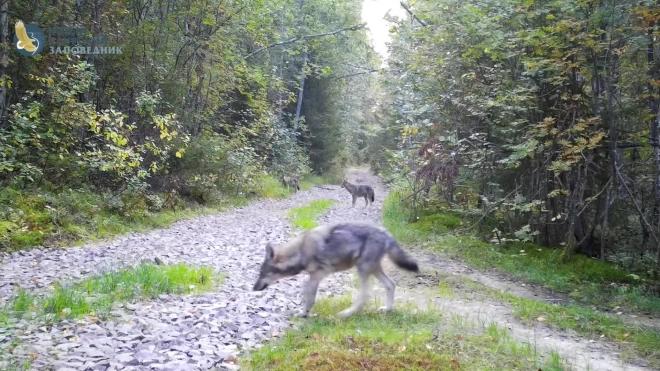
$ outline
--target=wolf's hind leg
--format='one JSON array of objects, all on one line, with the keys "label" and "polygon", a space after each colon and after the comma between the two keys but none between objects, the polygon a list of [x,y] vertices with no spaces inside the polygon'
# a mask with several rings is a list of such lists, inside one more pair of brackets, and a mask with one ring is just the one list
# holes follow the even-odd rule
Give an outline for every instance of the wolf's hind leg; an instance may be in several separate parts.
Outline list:
[{"label": "wolf's hind leg", "polygon": [[345,318],[351,316],[357,312],[363,307],[367,300],[369,295],[370,284],[369,277],[370,274],[367,271],[358,269],[359,272],[360,290],[358,297],[354,303],[347,309],[337,314],[337,316],[341,318]]},{"label": "wolf's hind leg", "polygon": [[393,310],[394,295],[395,291],[395,285],[391,279],[382,271],[382,267],[378,267],[380,268],[374,272],[374,276],[384,285],[386,292],[387,297],[385,306],[379,308],[379,311],[385,312]]}]

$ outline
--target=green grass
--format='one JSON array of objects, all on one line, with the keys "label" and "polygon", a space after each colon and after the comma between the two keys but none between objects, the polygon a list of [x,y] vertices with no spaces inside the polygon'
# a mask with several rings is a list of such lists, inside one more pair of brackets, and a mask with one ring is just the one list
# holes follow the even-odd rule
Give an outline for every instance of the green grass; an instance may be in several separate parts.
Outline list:
[{"label": "green grass", "polygon": [[33,369],[32,368],[31,360],[25,360],[21,361],[16,357],[10,354],[7,354],[9,352],[4,352],[5,354],[0,354],[0,368],[4,371],[20,371]]},{"label": "green grass", "polygon": [[21,290],[9,300],[3,311],[5,318],[31,316],[45,317],[49,321],[65,318],[74,318],[87,315],[103,315],[109,312],[114,302],[126,302],[142,299],[154,298],[162,294],[187,294],[207,291],[223,281],[223,277],[213,273],[210,268],[202,267],[198,268],[183,264],[169,265],[158,265],[143,263],[137,266],[107,273],[92,277],[74,285],[66,287],[56,285],[53,291],[43,296],[32,295],[25,290]]},{"label": "green grass", "polygon": [[249,354],[247,359],[241,362],[241,366],[253,370],[296,370],[303,369],[326,370],[356,370],[375,369],[383,371],[404,369],[413,370],[453,370],[457,369],[482,370],[523,369],[530,370],[563,370],[562,362],[555,353],[543,364],[531,345],[523,345],[512,340],[503,329],[493,326],[481,328],[459,317],[445,318],[436,311],[430,309],[422,311],[410,306],[390,313],[379,313],[369,308],[348,319],[336,319],[335,314],[350,305],[350,297],[345,296],[339,299],[326,299],[318,301],[313,310],[319,315],[305,320],[299,330],[289,330],[283,338]]},{"label": "green grass", "polygon": [[624,323],[621,319],[614,316],[605,314],[581,305],[571,304],[566,305],[545,303],[518,297],[512,294],[487,288],[468,280],[464,282],[471,287],[492,297],[506,301],[512,305],[514,316],[529,323],[542,323],[563,330],[572,330],[579,334],[589,337],[597,337],[604,336],[612,340],[619,342],[633,353],[648,359],[652,366],[660,366],[660,331],[640,326],[636,326]]},{"label": "green grass", "polygon": [[287,190],[287,187],[283,185],[281,181],[271,176],[266,176],[262,178],[260,187],[258,191],[258,195],[264,198],[268,198],[279,199],[287,197],[291,195],[294,191],[293,187]]},{"label": "green grass", "polygon": [[144,198],[128,195],[123,198],[124,211],[113,209],[102,196],[86,190],[67,190],[57,193],[45,191],[27,192],[6,188],[0,191],[0,210],[5,212],[0,214],[0,250],[9,251],[27,249],[36,246],[54,246],[108,238],[113,236],[135,231],[142,232],[150,229],[167,227],[176,221],[222,210],[230,206],[244,205],[249,199],[245,197],[229,197],[219,200],[212,205],[186,204],[183,200],[177,199],[173,208],[163,207],[157,210],[150,209]]},{"label": "green grass", "polygon": [[312,229],[318,225],[315,220],[325,212],[325,210],[332,206],[336,202],[333,200],[314,200],[309,204],[301,207],[290,209],[289,214],[292,219],[292,223],[296,226],[305,230]]},{"label": "green grass", "polygon": [[401,194],[393,191],[385,201],[383,207],[383,220],[385,225],[402,243],[417,244],[462,260],[479,268],[486,269],[496,268],[509,274],[514,278],[543,286],[552,290],[563,293],[577,300],[611,310],[617,307],[625,307],[634,310],[660,313],[660,297],[645,294],[644,286],[622,269],[610,263],[605,263],[580,255],[574,255],[570,261],[563,261],[559,250],[542,247],[531,243],[511,243],[505,247],[494,246],[468,235],[453,235],[440,237],[435,234],[458,228],[461,224],[461,220],[455,216],[439,214],[420,217],[420,222],[408,223],[408,215],[401,205]]},{"label": "green grass", "polygon": [[[266,176],[262,180],[258,195],[265,198],[273,198],[278,199],[288,197],[296,191],[292,188],[287,189],[280,180],[270,176]],[[330,184],[334,183],[330,176],[313,175],[309,175],[299,180],[301,190],[308,190],[317,185]]]}]

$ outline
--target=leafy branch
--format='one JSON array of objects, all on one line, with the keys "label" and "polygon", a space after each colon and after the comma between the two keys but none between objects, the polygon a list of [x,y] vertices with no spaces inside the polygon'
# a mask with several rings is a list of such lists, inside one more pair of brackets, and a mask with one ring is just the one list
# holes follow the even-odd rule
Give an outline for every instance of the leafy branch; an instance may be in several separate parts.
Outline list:
[{"label": "leafy branch", "polygon": [[401,1],[400,4],[413,18],[423,26],[425,27],[428,26],[427,22],[426,22],[422,20],[416,15],[413,12],[410,8],[410,7],[405,4],[405,3]]}]

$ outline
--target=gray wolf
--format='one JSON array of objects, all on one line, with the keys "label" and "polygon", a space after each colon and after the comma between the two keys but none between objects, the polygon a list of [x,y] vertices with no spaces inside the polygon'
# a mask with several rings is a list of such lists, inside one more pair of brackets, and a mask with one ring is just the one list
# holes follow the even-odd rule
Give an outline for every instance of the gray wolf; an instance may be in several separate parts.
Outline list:
[{"label": "gray wolf", "polygon": [[287,191],[288,191],[290,186],[297,190],[295,191],[300,191],[300,187],[298,179],[294,177],[282,176],[282,183],[287,187]]},{"label": "gray wolf", "polygon": [[385,286],[387,297],[385,306],[381,307],[379,311],[391,311],[393,308],[395,284],[382,270],[381,261],[386,254],[401,269],[419,273],[418,265],[399,245],[392,235],[385,229],[371,224],[351,222],[320,226],[307,231],[279,246],[273,246],[270,242],[266,246],[266,255],[260,269],[259,277],[253,287],[253,291],[261,291],[282,278],[294,276],[306,270],[310,277],[303,289],[304,307],[297,316],[306,317],[315,303],[318,286],[324,278],[333,273],[347,270],[353,267],[357,267],[360,285],[360,292],[356,301],[347,309],[339,313],[338,317],[349,317],[361,309],[367,301],[370,287],[369,278],[372,274]]},{"label": "gray wolf", "polygon": [[341,185],[341,187],[346,189],[352,196],[352,207],[355,207],[355,204],[358,197],[364,197],[366,203],[365,208],[374,202],[375,198],[375,194],[373,188],[368,185],[356,185],[351,183],[344,179]]}]

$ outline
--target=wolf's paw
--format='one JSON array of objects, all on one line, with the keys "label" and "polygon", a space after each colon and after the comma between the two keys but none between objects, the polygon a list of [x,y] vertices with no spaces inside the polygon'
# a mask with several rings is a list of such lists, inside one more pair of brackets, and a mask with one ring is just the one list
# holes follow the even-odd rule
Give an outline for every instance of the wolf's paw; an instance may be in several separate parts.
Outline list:
[{"label": "wolf's paw", "polygon": [[347,318],[353,315],[354,314],[352,310],[350,308],[348,309],[347,309],[338,313],[337,316],[339,318]]},{"label": "wolf's paw", "polygon": [[383,306],[378,309],[378,312],[389,312],[393,310],[391,307]]},{"label": "wolf's paw", "polygon": [[300,311],[294,314],[295,319],[296,318],[307,318],[309,313],[305,311]]}]

